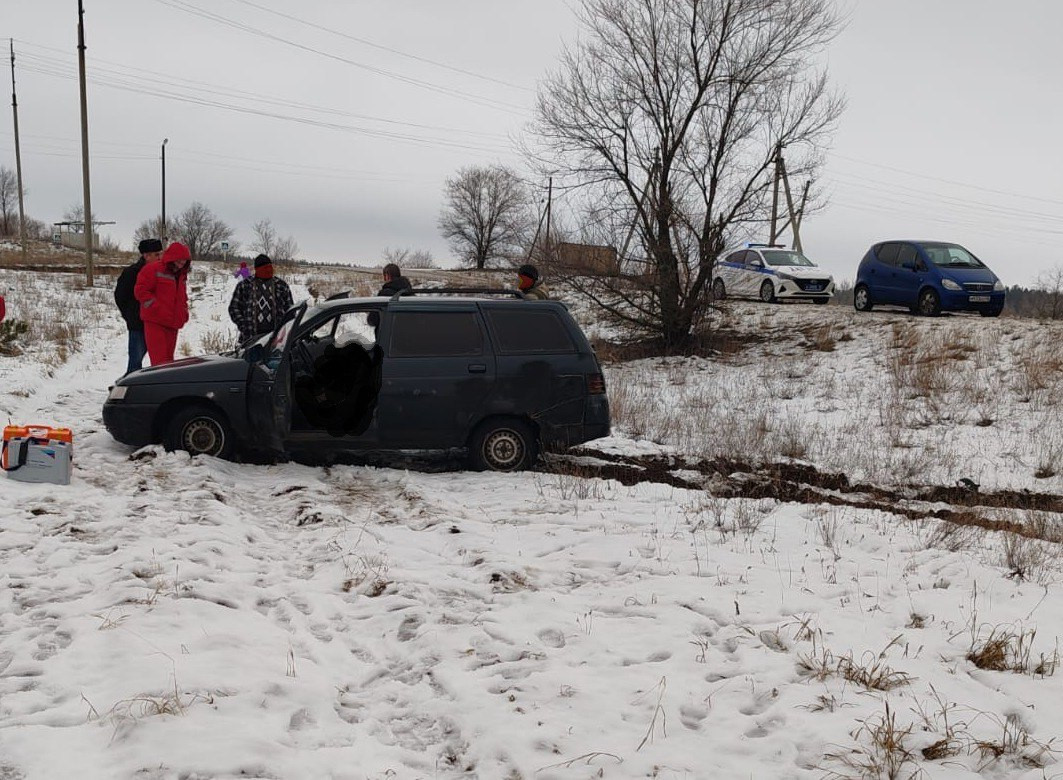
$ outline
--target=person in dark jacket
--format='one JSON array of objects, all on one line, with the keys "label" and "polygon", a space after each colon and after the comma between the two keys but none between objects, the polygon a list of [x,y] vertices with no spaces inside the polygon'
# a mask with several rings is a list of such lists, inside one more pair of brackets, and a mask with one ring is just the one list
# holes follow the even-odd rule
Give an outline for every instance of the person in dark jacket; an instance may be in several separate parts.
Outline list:
[{"label": "person in dark jacket", "polygon": [[271,334],[282,321],[286,312],[293,304],[292,292],[286,282],[275,275],[271,259],[263,253],[254,259],[254,277],[243,280],[237,285],[229,306],[230,317],[238,329],[241,345],[266,334]]},{"label": "person in dark jacket", "polygon": [[543,283],[538,269],[534,265],[528,264],[524,264],[518,270],[518,287],[526,299],[533,300],[549,300],[549,295],[548,291]]},{"label": "person in dark jacket", "polygon": [[114,298],[120,313],[126,324],[128,332],[128,359],[126,373],[140,369],[147,351],[144,335],[144,325],[140,315],[140,304],[135,297],[134,290],[139,272],[148,262],[156,262],[161,259],[163,252],[162,241],[153,238],[140,241],[138,247],[140,255],[138,260],[124,269],[119,276],[114,291]]},{"label": "person in dark jacket", "polygon": [[393,263],[389,263],[383,267],[384,284],[377,295],[390,297],[398,293],[405,295],[412,295],[412,286],[408,278],[404,277],[399,266]]},{"label": "person in dark jacket", "polygon": [[158,261],[146,263],[138,274],[133,294],[140,303],[140,317],[144,324],[144,335],[148,353],[152,366],[173,362],[179,330],[188,322],[189,314],[186,282],[190,266],[191,256],[188,247],[176,241],[168,247]]}]

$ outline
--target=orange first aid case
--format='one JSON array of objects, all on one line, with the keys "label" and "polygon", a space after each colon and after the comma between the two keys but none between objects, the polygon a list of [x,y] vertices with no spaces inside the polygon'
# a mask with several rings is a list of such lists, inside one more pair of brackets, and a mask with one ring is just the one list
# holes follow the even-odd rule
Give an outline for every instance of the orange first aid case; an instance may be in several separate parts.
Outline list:
[{"label": "orange first aid case", "polygon": [[4,428],[0,466],[11,477],[21,481],[69,483],[72,456],[73,434],[69,428],[60,428],[41,425],[27,425],[23,426],[9,425]]}]

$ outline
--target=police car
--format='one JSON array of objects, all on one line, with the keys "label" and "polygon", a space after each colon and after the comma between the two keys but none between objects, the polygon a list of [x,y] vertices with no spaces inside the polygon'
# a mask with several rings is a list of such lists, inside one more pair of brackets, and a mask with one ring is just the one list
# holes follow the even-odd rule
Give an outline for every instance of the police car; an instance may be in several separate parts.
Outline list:
[{"label": "police car", "polygon": [[725,253],[717,260],[712,286],[714,300],[721,300],[727,297],[754,297],[766,302],[803,299],[812,300],[818,304],[825,304],[833,297],[835,289],[833,277],[818,267],[802,254],[781,245],[749,244]]}]

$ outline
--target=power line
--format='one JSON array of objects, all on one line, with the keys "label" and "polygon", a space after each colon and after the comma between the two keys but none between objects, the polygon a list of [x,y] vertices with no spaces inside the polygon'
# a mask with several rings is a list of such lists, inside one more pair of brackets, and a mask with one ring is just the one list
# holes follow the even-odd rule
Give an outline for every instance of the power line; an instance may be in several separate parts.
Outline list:
[{"label": "power line", "polygon": [[204,9],[183,0],[154,0],[160,4],[244,32],[276,42],[341,63],[440,94],[465,100],[489,108],[523,116],[527,113],[526,107],[490,99],[475,94],[410,77],[353,60],[273,34],[247,24]]},{"label": "power line", "polygon": [[464,75],[512,88],[530,92],[535,92],[531,88],[481,74],[427,58],[405,52],[361,38],[281,12],[247,0],[231,0],[236,2],[304,25],[322,31],[380,50]]}]

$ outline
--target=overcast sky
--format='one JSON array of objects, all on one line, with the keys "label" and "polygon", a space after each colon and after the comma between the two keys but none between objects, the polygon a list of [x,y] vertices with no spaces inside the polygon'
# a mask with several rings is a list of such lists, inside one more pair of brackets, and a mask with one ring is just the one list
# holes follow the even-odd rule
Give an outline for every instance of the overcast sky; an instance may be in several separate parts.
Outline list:
[{"label": "overcast sky", "polygon": [[[86,0],[93,206],[100,218],[118,222],[110,234],[128,246],[136,226],[160,208],[160,143],[167,137],[167,212],[174,215],[194,200],[203,201],[236,229],[239,241],[250,242],[252,222],[268,216],[281,233],[295,236],[305,257],[375,265],[385,247],[428,249],[444,263],[451,255],[436,226],[444,180],[464,165],[500,162],[522,167],[512,141],[531,116],[536,82],[555,62],[563,40],[573,40],[577,31],[571,4],[562,0],[169,0]],[[850,22],[827,54],[832,77],[849,100],[821,180],[831,204],[804,224],[805,252],[841,278],[849,278],[871,242],[900,237],[948,240],[967,245],[1009,283],[1031,283],[1038,272],[1063,262],[1063,155],[1063,82],[1056,38],[1063,24],[1063,3],[1051,0],[841,0]],[[50,224],[81,199],[75,0],[1,0],[0,38],[15,38],[27,211]],[[11,119],[0,123],[0,164],[14,166]]]}]

